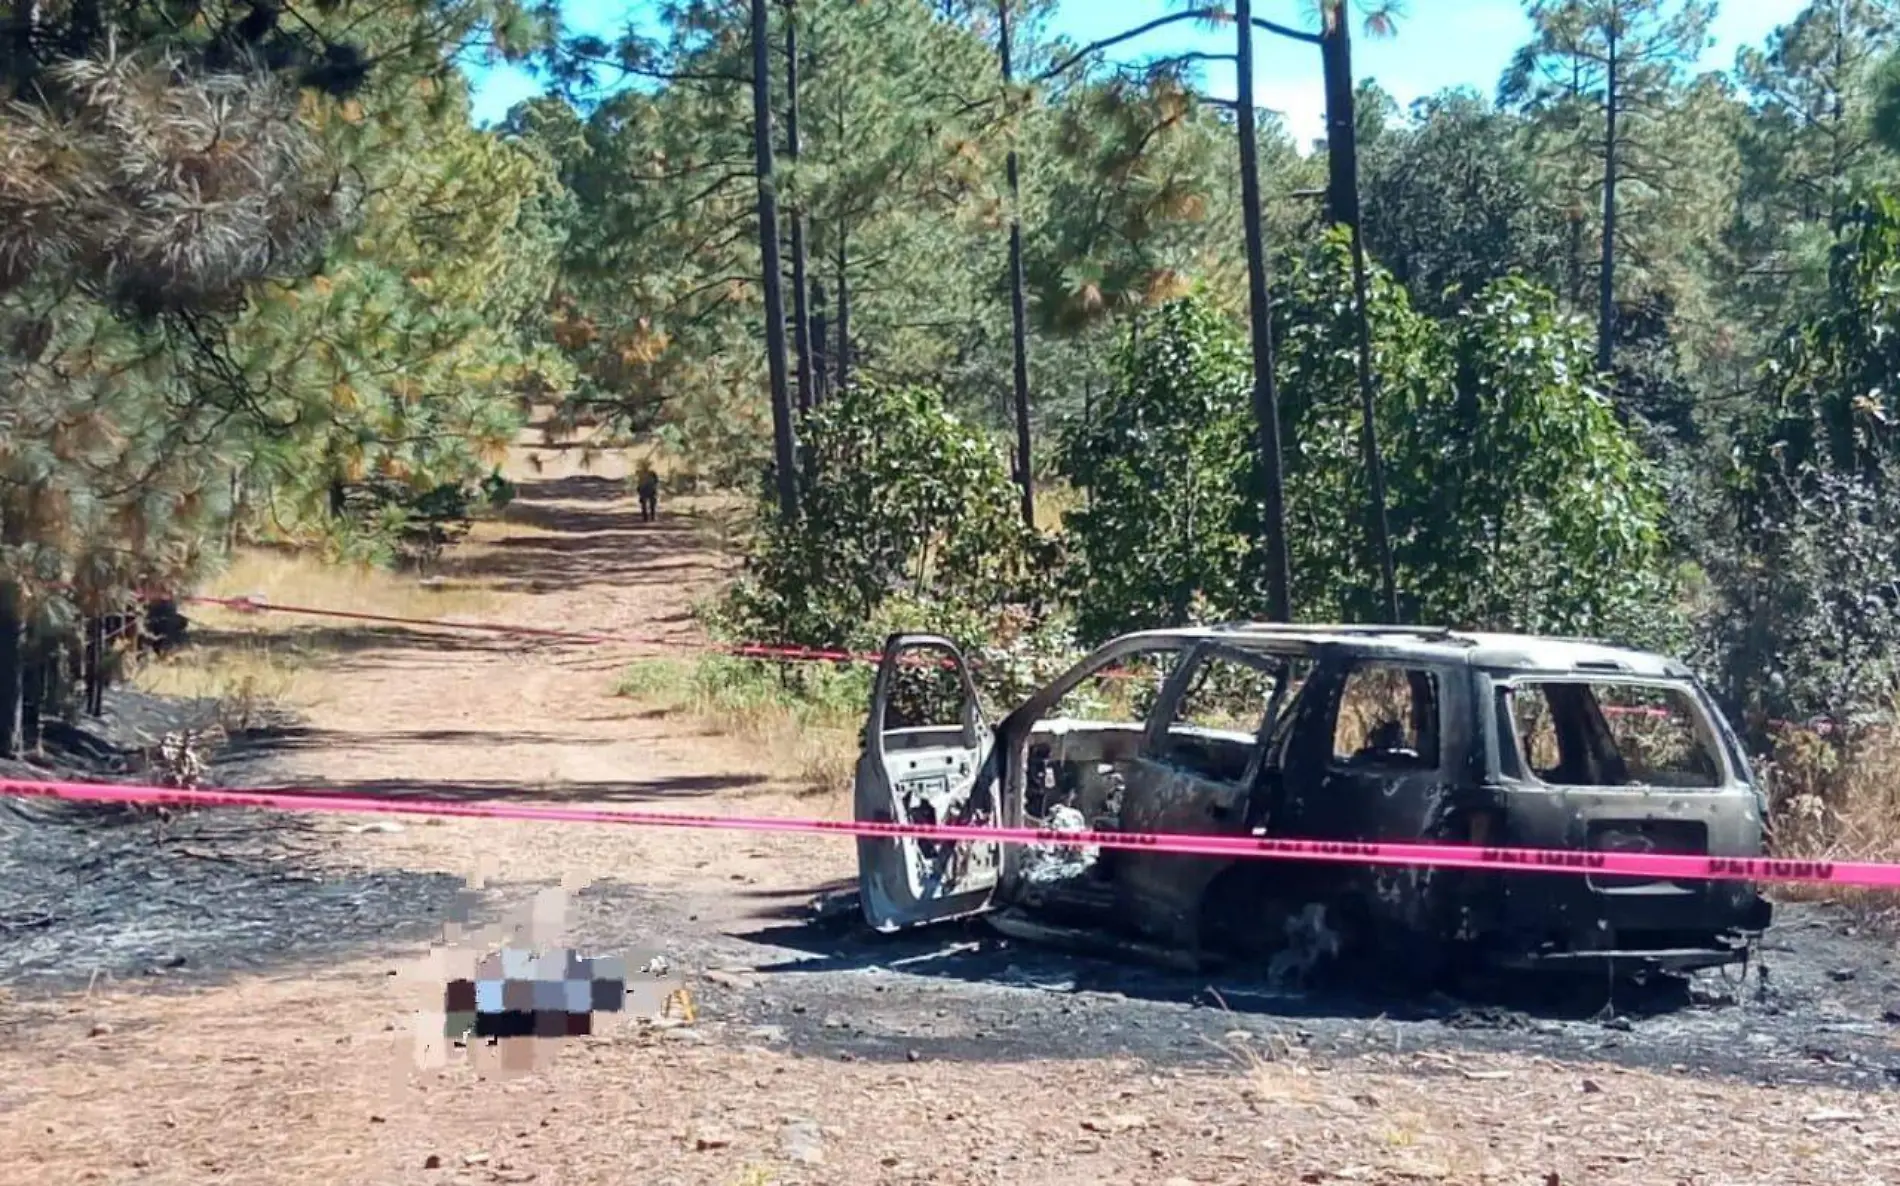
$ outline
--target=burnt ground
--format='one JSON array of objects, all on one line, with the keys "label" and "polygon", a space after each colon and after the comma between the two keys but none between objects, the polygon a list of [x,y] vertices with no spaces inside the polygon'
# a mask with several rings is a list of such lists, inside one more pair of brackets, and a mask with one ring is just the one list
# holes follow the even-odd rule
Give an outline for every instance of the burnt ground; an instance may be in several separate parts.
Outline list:
[{"label": "burnt ground", "polygon": [[1374,1053],[1507,1052],[1698,1073],[1776,1084],[1810,1083],[1870,1089],[1900,1088],[1900,971],[1892,944],[1861,936],[1848,916],[1827,906],[1786,905],[1749,980],[1710,973],[1649,988],[1569,984],[1562,994],[1520,976],[1478,992],[1409,999],[1379,994],[1304,993],[1239,976],[1209,978],[1061,952],[1002,938],[978,920],[895,937],[872,934],[851,917],[707,928],[678,898],[660,901],[622,886],[596,885],[572,906],[578,939],[608,949],[661,950],[691,968],[724,969],[699,988],[715,1014],[806,1054],[867,1059],[949,1058],[983,1060],[1133,1056],[1158,1064],[1232,1061],[1238,1043],[1288,1044],[1333,1060]]},{"label": "burnt ground", "polygon": [[[0,987],[17,995],[59,990],[105,978],[221,975],[324,959],[388,941],[422,936],[471,904],[463,883],[451,877],[405,871],[353,871],[337,860],[338,836],[305,817],[269,812],[186,812],[162,819],[139,808],[0,797]],[[169,702],[133,691],[113,690],[103,718],[78,730],[62,726],[48,730],[45,759],[31,763],[0,762],[0,776],[28,779],[135,781],[143,751],[171,731],[204,727],[216,720],[213,704]],[[219,765],[217,781],[227,786],[262,783],[268,764],[242,759]]]},{"label": "burnt ground", "polygon": [[[603,880],[573,898],[568,919],[577,945],[598,953],[662,952],[693,981],[708,1038],[722,1034],[831,1059],[1004,1061],[1132,1056],[1159,1065],[1231,1061],[1238,1045],[1293,1047],[1328,1061],[1373,1054],[1518,1053],[1782,1084],[1808,1083],[1873,1090],[1900,1088],[1900,968],[1893,943],[1859,932],[1851,915],[1826,905],[1786,903],[1748,979],[1716,973],[1644,987],[1575,984],[1557,997],[1523,977],[1458,997],[1294,992],[1243,977],[1203,977],[1070,954],[1002,938],[978,920],[895,937],[871,934],[850,911],[810,911],[806,894],[668,893]],[[371,953],[418,955],[447,918],[489,918],[531,886],[477,893],[450,875],[354,869],[340,854],[349,833],[284,813],[211,811],[159,819],[136,811],[0,800],[0,984],[19,997],[57,997],[99,978],[160,978],[181,989],[255,971],[281,971]],[[205,707],[119,693],[95,736],[62,734],[48,775],[123,776],[157,734],[196,723]],[[238,745],[218,781],[230,784],[269,782],[270,748]]]}]

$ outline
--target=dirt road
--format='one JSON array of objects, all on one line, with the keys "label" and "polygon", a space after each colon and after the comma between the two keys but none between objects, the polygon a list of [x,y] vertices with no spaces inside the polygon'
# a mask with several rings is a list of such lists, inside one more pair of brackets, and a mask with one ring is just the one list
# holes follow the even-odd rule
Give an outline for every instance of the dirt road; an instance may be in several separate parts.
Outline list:
[{"label": "dirt road", "polygon": [[[1799,910],[1777,934],[1766,980],[1732,987],[1732,1001],[1632,1002],[1605,1018],[1540,1015],[1495,1002],[1315,1000],[1018,949],[971,928],[885,941],[803,920],[805,901],[851,877],[851,846],[832,840],[451,820],[384,829],[249,814],[36,833],[14,844],[46,877],[29,925],[0,933],[0,978],[16,990],[0,1014],[11,1038],[0,1059],[0,1178],[25,1182],[1045,1182],[1866,1183],[1900,1181],[1899,990],[1890,950],[1850,934],[1825,910]],[[227,754],[228,777],[396,796],[535,800],[753,814],[837,812],[843,804],[810,797],[773,753],[611,693],[627,655],[608,649],[313,624],[290,628],[311,659],[306,707]],[[691,640],[690,600],[712,589],[725,563],[682,507],[642,525],[610,460],[584,473],[571,450],[522,449],[514,464],[523,495],[504,522],[484,526],[454,575],[491,589],[484,613],[497,619]],[[622,1016],[605,1034],[561,1046],[541,1069],[506,1074],[453,1051],[433,1064],[415,1049],[412,1018],[441,1000],[430,945],[446,923],[492,920],[561,885],[571,940],[590,952],[665,955],[699,1004],[697,1024],[659,1029]]]}]

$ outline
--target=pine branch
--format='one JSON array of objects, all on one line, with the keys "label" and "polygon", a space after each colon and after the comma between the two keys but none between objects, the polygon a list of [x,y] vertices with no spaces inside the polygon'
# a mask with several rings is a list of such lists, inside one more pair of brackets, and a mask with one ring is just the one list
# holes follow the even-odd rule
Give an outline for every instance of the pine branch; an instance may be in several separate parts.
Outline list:
[{"label": "pine branch", "polygon": [[719,71],[668,70],[663,68],[639,66],[618,59],[594,55],[568,48],[561,51],[570,60],[615,69],[627,74],[668,82],[718,82],[750,87],[751,75],[740,75]]},{"label": "pine branch", "polygon": [[1253,27],[1279,36],[1317,46],[1322,42],[1322,34],[1291,28],[1263,18],[1255,17],[1251,22]]},{"label": "pine branch", "polygon": [[1065,73],[1079,63],[1109,48],[1143,36],[1157,29],[1186,20],[1211,19],[1225,14],[1220,8],[1197,8],[1157,18],[1107,38],[1100,39],[1083,47],[1036,76],[1035,81],[1044,82]]}]

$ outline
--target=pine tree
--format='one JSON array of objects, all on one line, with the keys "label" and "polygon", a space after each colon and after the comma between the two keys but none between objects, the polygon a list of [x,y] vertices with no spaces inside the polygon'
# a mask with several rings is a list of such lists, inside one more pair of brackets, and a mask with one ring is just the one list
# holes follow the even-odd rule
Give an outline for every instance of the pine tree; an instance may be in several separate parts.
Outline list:
[{"label": "pine tree", "polygon": [[[1597,304],[1597,367],[1606,374],[1612,370],[1616,325],[1616,270],[1622,233],[1619,227],[1619,187],[1630,181],[1662,196],[1676,188],[1671,174],[1682,166],[1666,136],[1666,114],[1680,91],[1683,73],[1705,48],[1715,5],[1709,0],[1529,0],[1535,39],[1518,53],[1502,84],[1502,97],[1537,117],[1552,155],[1575,163],[1566,168],[1565,187],[1592,186],[1598,195],[1596,290]],[[1572,227],[1571,300],[1581,299],[1587,219],[1578,191],[1564,194]]]}]

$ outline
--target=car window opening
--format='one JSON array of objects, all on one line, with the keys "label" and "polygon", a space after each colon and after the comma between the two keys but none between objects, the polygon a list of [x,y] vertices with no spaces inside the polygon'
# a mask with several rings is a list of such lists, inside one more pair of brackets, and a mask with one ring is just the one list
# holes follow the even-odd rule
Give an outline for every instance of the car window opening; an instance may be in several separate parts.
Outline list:
[{"label": "car window opening", "polygon": [[907,651],[893,672],[884,710],[882,728],[886,731],[913,729],[960,728],[975,718],[976,709],[953,653],[939,647],[917,646]]},{"label": "car window opening", "polygon": [[1212,650],[1202,653],[1185,687],[1170,709],[1167,724],[1148,757],[1196,776],[1223,783],[1240,783],[1254,767],[1262,738],[1269,736],[1287,700],[1287,691],[1296,670],[1303,676],[1306,663],[1279,656]]},{"label": "car window opening", "polygon": [[1652,786],[1689,789],[1721,787],[1725,777],[1711,727],[1696,700],[1680,687],[1658,683],[1559,681],[1520,681],[1500,691],[1499,724],[1509,724],[1508,745],[1515,747],[1512,763],[1546,784],[1566,786]]},{"label": "car window opening", "polygon": [[1347,674],[1334,729],[1333,754],[1335,763],[1354,768],[1437,769],[1439,762],[1439,699],[1436,678],[1428,669],[1373,663],[1356,666]]}]

